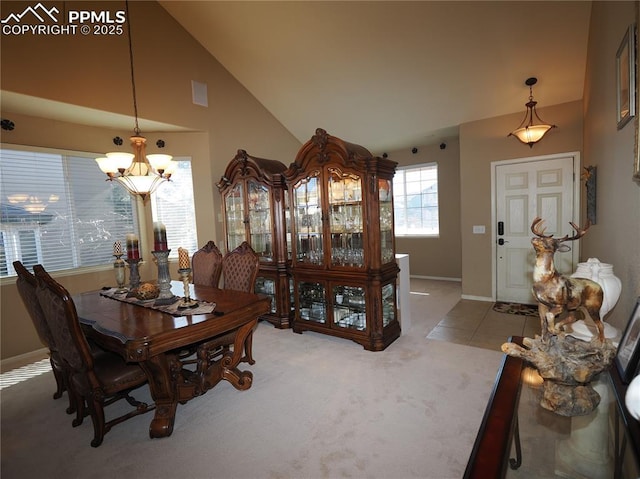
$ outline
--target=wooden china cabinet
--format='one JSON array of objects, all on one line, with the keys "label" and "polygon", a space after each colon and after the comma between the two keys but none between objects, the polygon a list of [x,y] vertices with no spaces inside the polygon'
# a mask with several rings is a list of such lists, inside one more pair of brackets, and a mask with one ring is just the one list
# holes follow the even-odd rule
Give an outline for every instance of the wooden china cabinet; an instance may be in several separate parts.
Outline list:
[{"label": "wooden china cabinet", "polygon": [[260,266],[255,285],[255,292],[271,296],[271,311],[260,318],[268,321],[278,328],[289,328],[291,314],[290,284],[288,272],[289,258],[286,241],[287,205],[286,185],[282,173],[287,167],[279,161],[254,157],[239,149],[237,154],[228,165],[217,186],[221,194],[224,217],[224,227],[227,251],[231,251],[246,240],[260,257]]},{"label": "wooden china cabinet", "polygon": [[318,128],[315,134],[299,151],[294,162],[284,173],[291,205],[291,269],[295,307],[292,327],[295,332],[313,331],[353,340],[368,350],[381,351],[400,336],[396,297],[396,285],[399,269],[395,261],[395,249],[393,224],[392,181],[397,163],[373,155],[364,147],[346,142]]}]

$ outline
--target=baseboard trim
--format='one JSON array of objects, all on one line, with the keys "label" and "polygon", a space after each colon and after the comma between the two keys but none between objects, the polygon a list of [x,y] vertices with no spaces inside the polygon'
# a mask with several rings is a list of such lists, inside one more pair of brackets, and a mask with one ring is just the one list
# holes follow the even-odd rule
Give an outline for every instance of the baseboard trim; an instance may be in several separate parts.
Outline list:
[{"label": "baseboard trim", "polygon": [[494,302],[494,300],[490,297],[486,297],[470,295],[463,295],[465,294],[461,295],[461,298],[467,300],[481,301],[488,302]]},{"label": "baseboard trim", "polygon": [[48,357],[48,348],[41,348],[41,349],[4,359],[0,361],[0,372],[2,373],[28,365]]},{"label": "baseboard trim", "polygon": [[437,280],[446,281],[461,282],[461,278],[440,277],[430,276],[414,275],[410,275],[410,278],[419,279]]}]

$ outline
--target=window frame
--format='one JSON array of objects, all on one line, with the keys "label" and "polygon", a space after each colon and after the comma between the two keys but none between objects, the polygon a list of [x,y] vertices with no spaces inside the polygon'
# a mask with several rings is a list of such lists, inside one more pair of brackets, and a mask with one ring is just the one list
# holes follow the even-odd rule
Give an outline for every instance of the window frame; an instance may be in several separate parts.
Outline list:
[{"label": "window frame", "polygon": [[[394,235],[399,238],[440,238],[440,213],[441,209],[439,191],[439,166],[437,162],[426,162],[417,164],[398,166],[394,178],[393,196],[394,198]],[[436,179],[436,193],[437,203],[436,207],[437,221],[437,233],[431,233],[421,232],[417,233],[405,232],[397,226],[404,222],[398,221],[397,212],[402,209],[406,216],[407,207],[407,198],[414,195],[407,194],[406,181],[408,171],[413,170],[419,171],[424,169],[435,169]],[[401,170],[405,179],[405,186],[401,191],[397,186],[398,174]],[[427,208],[421,205],[419,208],[422,212]]]}]

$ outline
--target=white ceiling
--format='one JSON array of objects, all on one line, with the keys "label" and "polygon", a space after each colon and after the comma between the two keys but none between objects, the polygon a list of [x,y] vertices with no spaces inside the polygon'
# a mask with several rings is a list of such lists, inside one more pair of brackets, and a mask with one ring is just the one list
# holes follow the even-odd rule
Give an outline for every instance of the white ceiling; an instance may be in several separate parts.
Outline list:
[{"label": "white ceiling", "polygon": [[591,4],[583,1],[500,1],[496,2],[372,1],[159,1],[161,5],[188,31],[301,142],[306,142],[319,127],[350,142],[361,144],[376,154],[389,150],[432,143],[457,134],[458,125],[471,121],[524,111],[529,92],[523,81],[530,76],[538,77],[533,94],[542,110],[547,106],[582,99]]}]

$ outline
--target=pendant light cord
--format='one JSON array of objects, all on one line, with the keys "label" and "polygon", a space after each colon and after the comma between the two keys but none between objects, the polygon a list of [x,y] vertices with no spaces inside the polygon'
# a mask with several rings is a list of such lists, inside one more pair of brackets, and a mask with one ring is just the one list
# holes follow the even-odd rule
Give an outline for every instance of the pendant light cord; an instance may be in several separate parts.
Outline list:
[{"label": "pendant light cord", "polygon": [[140,132],[138,121],[138,113],[136,91],[135,81],[134,74],[134,65],[132,44],[131,29],[131,22],[129,10],[129,4],[128,0],[126,0],[125,4],[127,20],[127,29],[129,45],[130,66],[131,76],[131,80],[133,97],[133,101],[135,121],[135,126],[134,130],[135,134],[139,136]]}]

